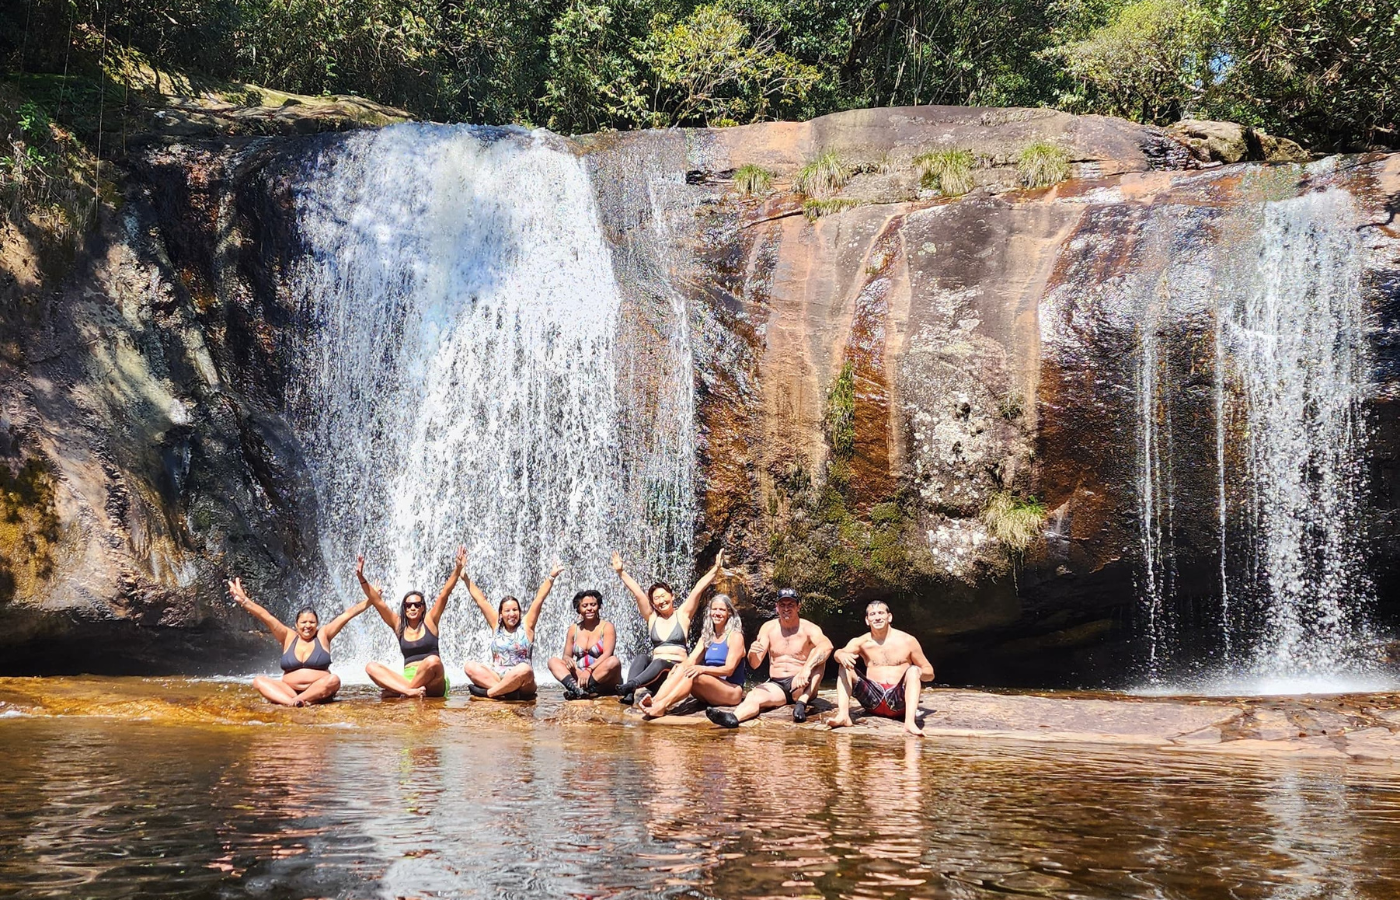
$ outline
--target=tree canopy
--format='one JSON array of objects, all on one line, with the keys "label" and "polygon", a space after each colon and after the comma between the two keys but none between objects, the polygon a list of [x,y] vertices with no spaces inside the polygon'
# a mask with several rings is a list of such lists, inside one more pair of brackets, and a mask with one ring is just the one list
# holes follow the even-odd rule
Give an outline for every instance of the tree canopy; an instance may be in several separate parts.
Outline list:
[{"label": "tree canopy", "polygon": [[0,61],[8,74],[75,72],[94,65],[100,45],[132,47],[160,68],[311,94],[352,92],[434,120],[545,125],[565,133],[676,125],[730,125],[776,118],[801,118],[856,107],[926,104],[1051,106],[1165,124],[1182,117],[1225,118],[1298,140],[1317,150],[1400,147],[1400,0],[710,0],[248,0],[6,0],[0,4]]}]

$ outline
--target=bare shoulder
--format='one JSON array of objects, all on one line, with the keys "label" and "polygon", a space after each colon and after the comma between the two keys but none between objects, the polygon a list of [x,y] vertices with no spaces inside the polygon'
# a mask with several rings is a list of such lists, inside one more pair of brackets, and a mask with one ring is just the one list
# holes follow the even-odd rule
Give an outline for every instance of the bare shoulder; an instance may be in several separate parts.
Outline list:
[{"label": "bare shoulder", "polygon": [[758,639],[770,638],[779,627],[777,619],[772,619],[763,623],[760,627],[757,636]]},{"label": "bare shoulder", "polygon": [[911,652],[917,649],[921,649],[918,639],[908,632],[891,628],[891,634],[902,648],[904,648]]}]

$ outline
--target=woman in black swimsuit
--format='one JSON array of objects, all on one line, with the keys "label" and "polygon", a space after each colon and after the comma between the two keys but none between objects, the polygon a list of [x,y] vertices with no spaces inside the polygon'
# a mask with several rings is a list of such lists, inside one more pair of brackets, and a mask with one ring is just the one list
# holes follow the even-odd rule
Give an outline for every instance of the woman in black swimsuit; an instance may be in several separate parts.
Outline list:
[{"label": "woman in black swimsuit", "polygon": [[424,594],[419,591],[410,591],[403,597],[399,614],[391,610],[377,587],[369,583],[364,576],[364,557],[358,557],[356,573],[361,588],[382,619],[396,634],[404,661],[402,674],[379,662],[372,662],[365,667],[368,677],[381,688],[385,697],[445,697],[449,688],[446,671],[439,654],[439,623],[448,601],[462,574],[466,561],[466,547],[462,546],[457,549],[454,567],[431,608],[427,609]]},{"label": "woman in black swimsuit", "polygon": [[349,621],[365,611],[370,603],[367,599],[348,608],[322,629],[315,610],[307,606],[297,613],[294,628],[287,626],[247,595],[238,577],[228,582],[229,593],[234,601],[262,623],[282,645],[284,653],[279,661],[284,674],[280,680],[261,675],[254,679],[254,687],[269,701],[283,706],[303,706],[330,701],[341,687],[340,678],[329,671],[331,663],[329,643]]},{"label": "woman in black swimsuit", "polygon": [[632,659],[626,681],[618,686],[619,701],[628,705],[633,704],[635,691],[640,688],[657,686],[672,667],[686,660],[689,651],[688,632],[701,597],[721,571],[724,553],[723,548],[717,553],[713,566],[695,585],[684,601],[677,607],[672,589],[663,582],[654,583],[645,594],[638,583],[626,573],[619,553],[612,554],[612,566],[635,600],[638,612],[647,624],[651,652]]}]

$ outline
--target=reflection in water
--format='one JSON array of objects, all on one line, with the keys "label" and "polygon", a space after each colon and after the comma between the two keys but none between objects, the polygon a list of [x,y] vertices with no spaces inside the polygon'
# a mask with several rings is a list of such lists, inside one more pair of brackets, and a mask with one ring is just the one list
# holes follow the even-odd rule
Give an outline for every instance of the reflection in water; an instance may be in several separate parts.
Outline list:
[{"label": "reflection in water", "polygon": [[503,730],[474,725],[400,729],[341,729],[294,727],[179,728],[90,720],[8,720],[0,724],[0,750],[10,762],[9,778],[0,783],[0,894],[22,897],[391,897],[984,898],[1012,896],[1265,899],[1390,897],[1400,869],[1391,848],[1400,840],[1400,781],[1388,769],[1248,763],[1038,747],[994,746],[757,729],[738,731],[582,726]]}]

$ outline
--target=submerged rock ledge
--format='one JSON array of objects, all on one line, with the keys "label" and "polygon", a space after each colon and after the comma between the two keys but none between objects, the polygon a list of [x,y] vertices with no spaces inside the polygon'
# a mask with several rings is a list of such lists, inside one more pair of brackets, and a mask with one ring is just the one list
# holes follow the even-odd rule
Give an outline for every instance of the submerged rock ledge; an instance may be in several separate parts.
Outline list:
[{"label": "submerged rock ledge", "polygon": [[[1400,764],[1400,693],[1268,698],[1146,698],[1097,693],[1024,694],[933,688],[921,693],[922,724],[929,739],[946,738],[1025,742],[1090,744],[1165,751]],[[445,701],[381,701],[371,687],[348,686],[335,704],[309,709],[280,709],[262,703],[251,687],[240,682],[168,678],[4,678],[0,680],[0,719],[27,717],[104,717],[171,725],[250,726],[270,725],[351,728],[468,725],[486,727],[613,725],[643,728],[638,710],[622,708],[613,698],[569,703],[548,687],[535,703],[476,702],[458,693]],[[771,711],[742,729],[774,729],[774,736],[792,731],[828,732],[822,720],[834,706],[834,692],[827,690],[812,708],[812,717],[802,726],[790,721],[790,708]],[[900,723],[866,716],[839,733],[888,738],[904,738]],[[658,725],[693,726],[723,733],[695,708],[657,720]]]}]

